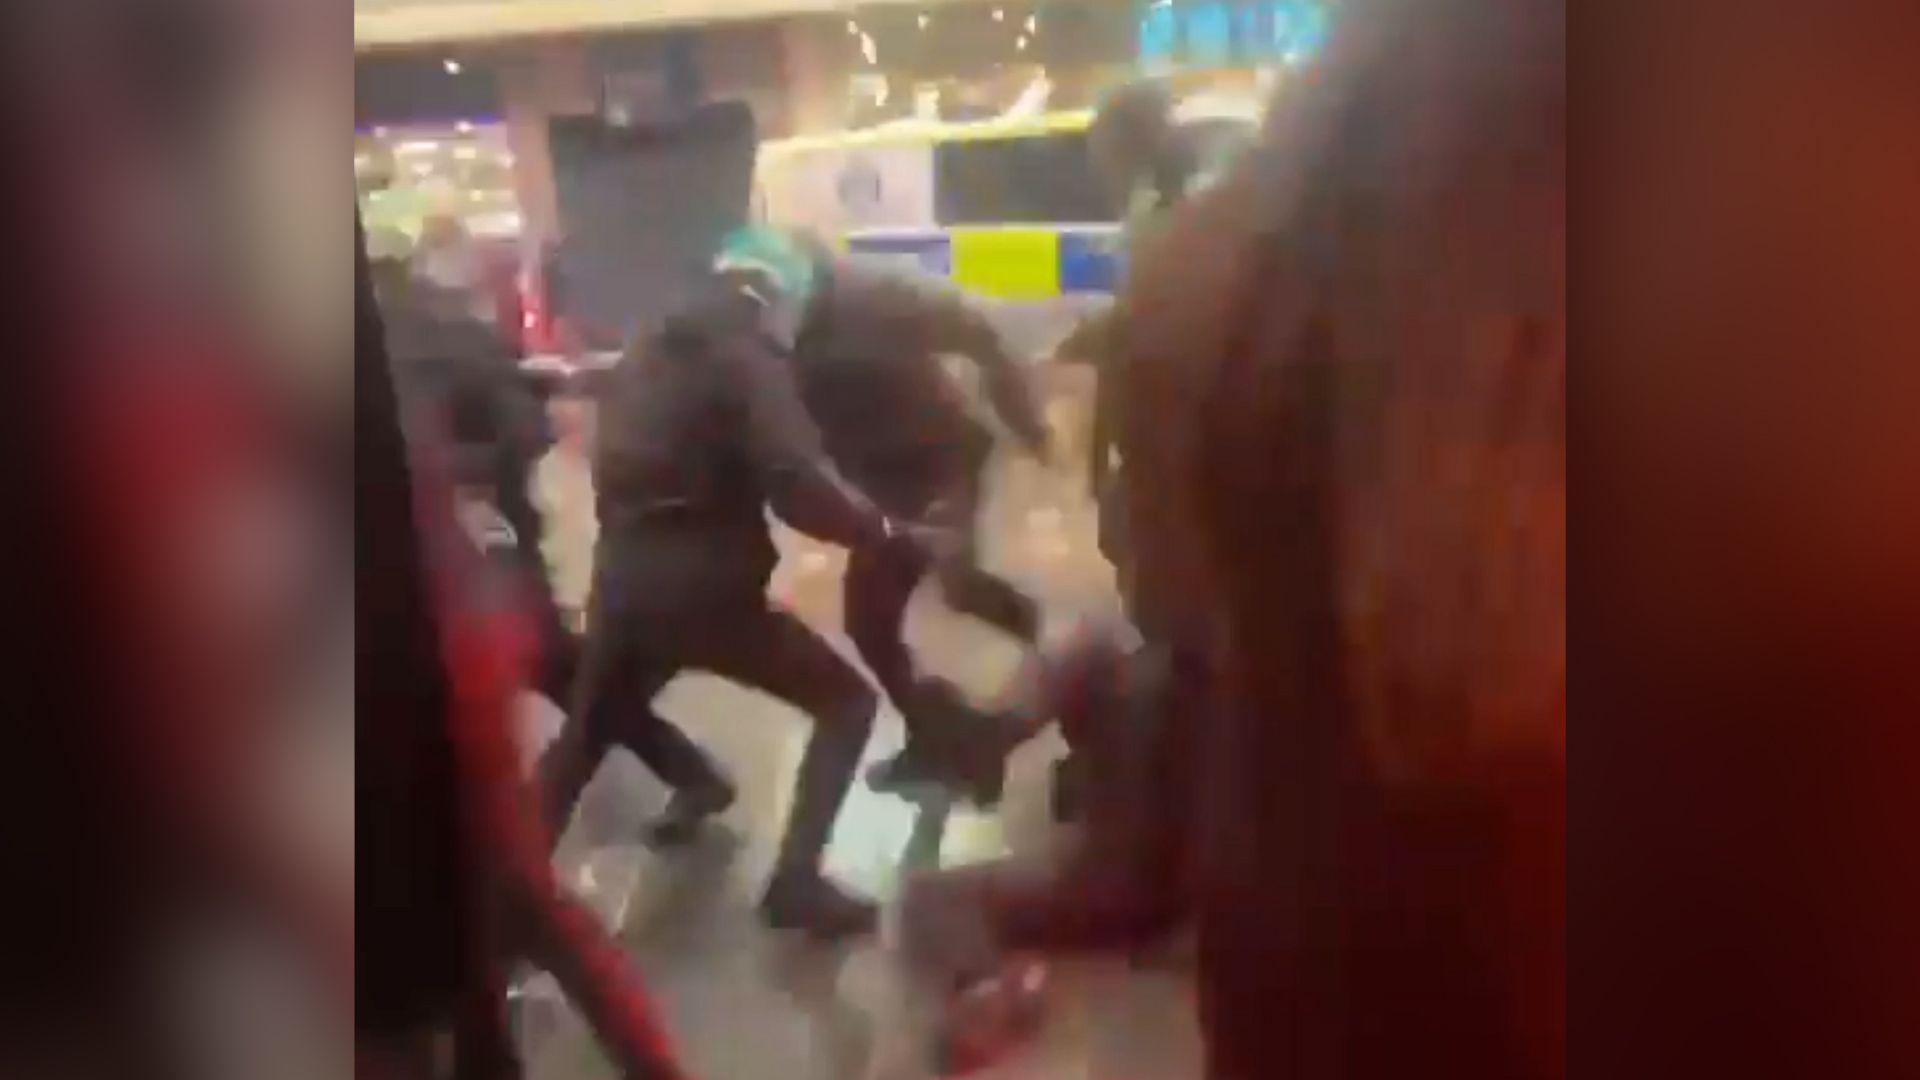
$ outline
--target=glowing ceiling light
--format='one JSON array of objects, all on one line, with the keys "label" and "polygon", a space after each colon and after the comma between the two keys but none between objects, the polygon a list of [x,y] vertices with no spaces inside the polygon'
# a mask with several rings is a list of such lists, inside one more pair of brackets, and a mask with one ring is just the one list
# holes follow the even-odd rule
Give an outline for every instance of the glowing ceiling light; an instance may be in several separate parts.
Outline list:
[{"label": "glowing ceiling light", "polygon": [[372,130],[374,137],[378,139],[383,139],[387,137],[389,133],[389,129],[383,125],[376,125]]},{"label": "glowing ceiling light", "polygon": [[1004,22],[1005,13],[1003,8],[997,7],[992,10],[991,16],[994,22]]},{"label": "glowing ceiling light", "polygon": [[1032,33],[1037,30],[1037,14],[1030,14],[1026,19],[1024,25],[1027,32]]},{"label": "glowing ceiling light", "polygon": [[860,31],[856,21],[850,18],[846,24],[847,31],[850,36],[856,36],[860,34]]},{"label": "glowing ceiling light", "polygon": [[929,26],[930,18],[927,14],[923,13],[917,16],[917,27],[923,30]]},{"label": "glowing ceiling light", "polygon": [[877,64],[877,50],[874,40],[870,35],[864,33],[860,34],[860,46],[863,57],[870,64]]},{"label": "glowing ceiling light", "polygon": [[1016,50],[1023,51],[1027,48],[1028,43],[1028,39],[1024,34],[1017,37],[1015,43]]},{"label": "glowing ceiling light", "polygon": [[452,58],[443,59],[443,68],[448,75],[456,75],[462,72],[462,66],[460,62]]},{"label": "glowing ceiling light", "polygon": [[470,121],[464,120],[456,121],[455,127],[456,131],[462,134],[469,134],[474,130],[474,126]]}]

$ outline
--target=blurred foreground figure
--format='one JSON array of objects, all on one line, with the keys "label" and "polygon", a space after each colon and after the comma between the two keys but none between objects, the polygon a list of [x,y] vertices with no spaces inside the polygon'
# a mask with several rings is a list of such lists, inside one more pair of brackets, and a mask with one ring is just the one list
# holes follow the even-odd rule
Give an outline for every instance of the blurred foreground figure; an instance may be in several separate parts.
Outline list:
[{"label": "blurred foreground figure", "polygon": [[803,708],[815,726],[800,766],[790,821],[762,907],[770,924],[834,937],[872,929],[874,907],[844,894],[820,875],[818,864],[868,736],[878,702],[862,677],[797,617],[769,604],[765,591],[776,560],[765,509],[812,535],[858,551],[892,543],[924,543],[912,526],[896,525],[832,469],[794,382],[790,358],[792,330],[812,288],[811,264],[790,248],[789,258],[713,275],[704,298],[632,349],[611,372],[600,403],[599,453],[595,468],[600,526],[585,652],[568,721],[542,763],[553,831],[564,831],[580,792],[611,745],[625,745],[675,791],[656,837],[673,842],[734,801],[734,789],[699,747],[651,708],[651,699],[682,669],[705,670]]},{"label": "blurred foreground figure", "polygon": [[495,604],[479,583],[480,552],[454,524],[453,504],[409,471],[363,261],[356,394],[356,561],[358,777],[362,903],[369,909],[359,928],[358,1075],[369,1077],[516,1077],[519,1069],[504,1018],[506,969],[525,958],[550,971],[588,1018],[627,1077],[679,1077],[657,1020],[623,954],[592,915],[559,885],[550,866],[536,801],[520,778],[509,730],[509,709],[520,684],[524,614],[516,603]]},{"label": "blurred foreground figure", "polygon": [[985,910],[986,940],[999,947],[1125,946],[1190,915],[1198,925],[1201,1010],[1210,1078],[1536,1077],[1564,1075],[1564,603],[1564,10],[1552,0],[1446,0],[1429,5],[1351,5],[1325,67],[1276,103],[1265,146],[1137,252],[1128,292],[1120,429],[1137,609],[1149,642],[1099,738],[1155,762],[1150,816],[1091,795],[1081,854],[1037,877],[990,871],[932,886],[920,904]]},{"label": "blurred foreground figure", "polygon": [[[292,1080],[336,1076],[351,1064],[353,901],[349,629],[337,539],[330,436],[345,430],[344,394],[315,393],[249,347],[300,320],[249,307],[252,323],[228,318],[219,270],[258,271],[231,250],[232,176],[207,169],[198,151],[231,148],[213,107],[237,81],[224,18],[186,19],[153,5],[70,5],[0,10],[0,145],[9,164],[0,231],[23,268],[8,293],[7,325],[18,340],[6,371],[7,503],[22,526],[7,530],[8,609],[19,619],[5,679],[11,695],[42,722],[14,725],[1,785],[13,900],[0,945],[11,987],[0,1013],[0,1076],[65,1078],[240,1077],[272,1072]],[[217,183],[230,195],[226,219],[204,214],[196,196]],[[319,287],[304,294],[324,322],[343,322]]]},{"label": "blurred foreground figure", "polygon": [[880,791],[918,782],[949,780],[983,803],[998,801],[1007,741],[987,717],[971,711],[953,688],[936,681],[920,682],[901,635],[912,590],[933,569],[949,604],[1031,645],[1039,629],[1040,614],[1035,601],[979,565],[975,525],[994,436],[970,411],[965,396],[942,365],[943,356],[961,355],[978,367],[985,397],[1008,429],[1035,455],[1045,455],[1048,434],[1023,371],[991,324],[959,294],[895,268],[840,257],[804,240],[755,230],[722,256],[729,265],[751,267],[773,255],[754,242],[762,236],[793,247],[809,260],[816,285],[800,319],[793,358],[802,393],[833,463],[890,517],[953,529],[960,543],[935,562],[919,544],[903,539],[853,550],[844,582],[847,630],[864,661],[907,722],[908,744],[898,756],[875,767],[868,780]]}]

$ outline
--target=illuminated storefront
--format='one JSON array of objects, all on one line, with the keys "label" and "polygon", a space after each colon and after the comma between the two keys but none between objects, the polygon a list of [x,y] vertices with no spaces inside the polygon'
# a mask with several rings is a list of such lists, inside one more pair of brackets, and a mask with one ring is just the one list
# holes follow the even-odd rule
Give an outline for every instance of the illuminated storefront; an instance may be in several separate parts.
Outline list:
[{"label": "illuminated storefront", "polygon": [[453,219],[470,235],[483,241],[510,242],[521,238],[523,222],[513,182],[513,155],[508,145],[504,125],[495,119],[434,124],[371,125],[355,133],[354,176],[363,219],[369,234],[391,250],[395,244],[412,251],[432,218]]},{"label": "illuminated storefront", "polygon": [[1188,68],[1298,66],[1316,58],[1324,44],[1331,14],[1326,4],[1317,0],[1153,0],[1140,10],[1138,21],[1138,58],[1145,71],[1167,71]]}]

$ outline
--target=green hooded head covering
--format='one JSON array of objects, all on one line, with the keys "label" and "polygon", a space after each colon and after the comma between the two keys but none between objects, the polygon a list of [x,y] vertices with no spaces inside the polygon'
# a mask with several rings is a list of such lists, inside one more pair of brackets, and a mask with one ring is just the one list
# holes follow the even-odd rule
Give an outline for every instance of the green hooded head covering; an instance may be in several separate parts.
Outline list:
[{"label": "green hooded head covering", "polygon": [[734,230],[724,238],[713,268],[718,271],[746,271],[760,275],[781,294],[777,297],[763,297],[767,302],[804,308],[813,292],[816,270],[813,260],[799,238],[789,231],[765,225],[748,225]]}]

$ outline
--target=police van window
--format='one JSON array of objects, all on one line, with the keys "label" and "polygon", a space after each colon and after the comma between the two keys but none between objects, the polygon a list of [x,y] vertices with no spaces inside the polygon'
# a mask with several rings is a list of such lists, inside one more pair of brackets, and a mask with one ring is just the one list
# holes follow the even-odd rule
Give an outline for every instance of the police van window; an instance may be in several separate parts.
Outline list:
[{"label": "police van window", "polygon": [[1071,132],[1015,138],[963,140],[941,143],[934,148],[936,216],[941,226],[1112,221],[1114,217],[1095,180],[1084,132]]}]

